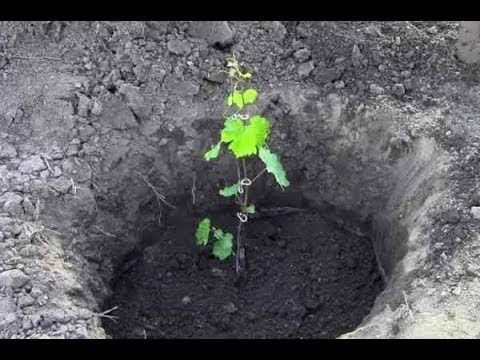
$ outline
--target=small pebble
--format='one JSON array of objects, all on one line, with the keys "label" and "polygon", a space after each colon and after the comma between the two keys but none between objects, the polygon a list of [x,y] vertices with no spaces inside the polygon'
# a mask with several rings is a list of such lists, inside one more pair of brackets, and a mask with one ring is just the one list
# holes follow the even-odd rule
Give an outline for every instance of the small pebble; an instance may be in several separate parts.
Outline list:
[{"label": "small pebble", "polygon": [[471,208],[470,210],[472,215],[474,219],[480,219],[480,207],[474,207],[476,206],[472,207]]},{"label": "small pebble", "polygon": [[231,314],[235,313],[238,309],[235,305],[236,304],[230,303],[226,305],[224,308],[227,313]]},{"label": "small pebble", "polygon": [[311,55],[309,50],[305,48],[302,48],[294,53],[294,57],[301,63],[305,62],[305,61],[309,60],[309,59]]},{"label": "small pebble", "polygon": [[314,69],[314,66],[313,61],[309,61],[298,66],[298,75],[303,78],[307,78]]},{"label": "small pebble", "polygon": [[370,92],[375,95],[380,95],[384,93],[384,89],[381,87],[375,84],[371,84],[370,87]]},{"label": "small pebble", "polygon": [[395,95],[399,96],[403,96],[405,93],[405,88],[403,84],[395,84],[393,88],[393,91]]},{"label": "small pebble", "polygon": [[220,277],[224,277],[225,275],[224,271],[220,269],[216,268],[212,268],[211,271],[213,276]]}]

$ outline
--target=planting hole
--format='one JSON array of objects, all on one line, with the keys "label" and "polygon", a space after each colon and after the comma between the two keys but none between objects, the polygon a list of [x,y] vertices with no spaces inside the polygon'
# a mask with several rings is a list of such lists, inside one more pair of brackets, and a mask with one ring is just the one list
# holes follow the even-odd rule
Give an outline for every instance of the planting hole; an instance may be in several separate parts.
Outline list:
[{"label": "planting hole", "polygon": [[[112,282],[113,295],[107,301],[105,308],[117,307],[118,322],[104,320],[104,328],[114,338],[331,338],[354,329],[369,312],[376,296],[382,290],[383,284],[366,224],[360,224],[353,218],[334,219],[331,210],[317,208],[301,197],[299,193],[292,192],[268,197],[259,202],[257,215],[247,222],[246,239],[247,270],[245,279],[237,281],[232,257],[223,262],[213,257],[210,247],[199,248],[194,242],[194,230],[200,216],[193,211],[186,211],[187,206],[181,206],[165,215],[163,226],[150,226],[141,233],[141,242],[145,247],[126,256]],[[231,208],[220,208],[212,217],[224,228],[235,229],[237,221]]]}]

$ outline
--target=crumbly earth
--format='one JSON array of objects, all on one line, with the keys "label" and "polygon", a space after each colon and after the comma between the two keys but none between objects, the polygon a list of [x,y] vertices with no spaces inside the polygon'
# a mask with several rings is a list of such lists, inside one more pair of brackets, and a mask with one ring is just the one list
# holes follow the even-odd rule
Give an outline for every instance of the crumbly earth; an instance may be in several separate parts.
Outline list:
[{"label": "crumbly earth", "polygon": [[[338,221],[351,216],[371,225],[370,237],[380,269],[388,282],[359,328],[340,337],[394,338],[427,337],[476,337],[480,334],[479,301],[480,146],[480,94],[478,62],[464,63],[457,58],[458,22],[55,22],[0,22],[0,338],[106,338],[102,321],[115,289],[112,285],[128,254],[141,254],[153,245],[141,235],[173,214],[173,209],[157,201],[147,180],[173,205],[186,204],[201,217],[226,204],[215,192],[231,180],[232,166],[226,157],[212,165],[201,160],[204,151],[212,144],[222,123],[223,103],[229,85],[220,72],[232,51],[254,74],[254,84],[262,93],[256,110],[273,120],[271,147],[281,155],[293,187],[322,211],[318,221],[328,215]],[[259,193],[270,193],[276,187],[269,177],[260,186]],[[315,285],[303,279],[301,285],[307,289]],[[339,335],[333,328],[327,336]],[[291,334],[310,336],[313,332]],[[298,259],[298,252],[287,261]],[[234,306],[243,311],[242,302]]]},{"label": "crumbly earth", "polygon": [[[128,268],[121,268],[112,285],[115,294],[108,302],[108,309],[118,305],[117,322],[106,319],[103,323],[109,334],[117,338],[331,338],[352,330],[368,313],[376,296],[383,286],[370,239],[348,231],[337,224],[326,221],[316,209],[304,207],[296,213],[257,218],[248,223],[246,242],[247,270],[244,280],[237,280],[232,261],[222,262],[212,256],[210,248],[200,249],[192,242],[191,233],[198,219],[182,211],[182,215],[171,213],[164,226],[149,230],[145,235],[153,243],[140,253],[130,257]],[[227,208],[211,216],[216,226],[224,229],[235,228],[236,224]],[[288,206],[289,202],[283,201],[276,205]]]}]

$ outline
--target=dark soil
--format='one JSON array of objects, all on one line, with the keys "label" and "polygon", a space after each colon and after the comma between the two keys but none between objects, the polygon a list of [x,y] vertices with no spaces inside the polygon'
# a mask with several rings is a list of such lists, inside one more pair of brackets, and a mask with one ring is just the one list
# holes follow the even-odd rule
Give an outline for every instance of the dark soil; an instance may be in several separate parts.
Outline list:
[{"label": "dark soil", "polygon": [[[271,148],[280,155],[291,183],[316,203],[328,203],[337,209],[356,212],[362,220],[371,215],[373,240],[390,285],[377,299],[372,317],[351,338],[479,337],[479,283],[480,163],[480,66],[464,64],[458,60],[459,22],[380,22],[266,21],[196,22],[54,21],[28,22],[0,21],[0,274],[3,283],[25,284],[13,290],[0,288],[0,338],[105,338],[98,314],[117,305],[118,324],[104,318],[110,337],[298,337],[331,337],[354,328],[368,311],[381,287],[368,237],[353,235],[334,221],[351,217],[301,205],[307,212],[252,220],[247,226],[247,278],[242,284],[235,283],[234,259],[222,263],[192,243],[195,223],[204,215],[233,232],[236,225],[232,210],[223,208],[212,194],[232,181],[229,158],[224,156],[214,164],[204,161],[203,154],[217,140],[229,84],[220,72],[232,52],[254,76],[253,84],[259,91],[258,113],[272,120]],[[152,192],[140,175],[145,176],[178,210],[164,209],[160,227]],[[196,185],[196,212],[176,198],[192,192]],[[256,191],[270,196],[275,182],[271,179]],[[265,207],[288,205],[268,198]]]},{"label": "dark soil", "polygon": [[[105,308],[117,307],[118,322],[104,321],[107,332],[115,338],[332,338],[355,328],[368,313],[376,296],[383,289],[370,239],[353,233],[335,222],[325,220],[320,211],[312,208],[305,208],[300,212],[273,216],[265,211],[248,223],[246,248],[247,272],[245,280],[237,281],[233,257],[223,262],[213,258],[210,247],[200,248],[195,245],[193,237],[195,224],[201,216],[184,213],[185,209],[170,213],[163,228],[150,228],[144,235],[144,243],[149,244],[142,252],[129,256],[122,265],[113,285],[114,294]],[[214,226],[236,230],[236,221],[229,210],[224,210],[219,214],[210,214]]]}]

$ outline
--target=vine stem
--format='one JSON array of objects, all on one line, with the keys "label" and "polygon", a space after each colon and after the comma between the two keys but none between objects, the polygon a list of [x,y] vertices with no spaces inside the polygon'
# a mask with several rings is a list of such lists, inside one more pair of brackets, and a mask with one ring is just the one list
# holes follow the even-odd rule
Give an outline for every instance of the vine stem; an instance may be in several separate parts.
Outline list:
[{"label": "vine stem", "polygon": [[245,253],[241,238],[242,222],[239,220],[237,228],[237,242],[236,263],[236,271],[237,275],[241,274],[244,268],[245,258]]},{"label": "vine stem", "polygon": [[251,184],[252,184],[262,175],[267,171],[267,168],[265,168],[262,170],[252,179]]},{"label": "vine stem", "polygon": [[[241,275],[245,267],[245,250],[244,245],[242,241],[242,222],[239,218],[239,222],[237,227],[236,266],[236,270],[237,276]],[[248,179],[247,169],[245,159],[242,159],[243,177],[242,177],[240,165],[240,161],[236,158],[237,172],[238,182],[240,185],[241,179]],[[247,205],[248,199],[248,194],[249,186],[246,186],[245,191],[241,194],[237,194],[240,206],[240,210],[243,214],[244,209]],[[232,93],[237,89],[238,82],[242,80],[236,78],[237,81],[231,83]],[[242,100],[243,98],[243,92],[242,94]]]},{"label": "vine stem", "polygon": [[[248,198],[248,194],[249,186],[246,186],[245,192],[244,193],[244,197],[243,206],[247,206]],[[245,159],[243,157],[242,162],[244,174],[244,179],[248,179],[248,177],[246,165]]]},{"label": "vine stem", "polygon": [[238,183],[240,183],[241,179],[241,173],[239,161],[237,158],[236,163],[237,167],[237,171]]},{"label": "vine stem", "polygon": [[[244,245],[242,241],[242,221],[239,221],[237,228],[237,247],[236,245],[237,250],[236,255],[236,270],[237,276],[240,276],[243,271],[245,267],[245,250]],[[243,198],[240,202],[241,209],[242,213],[247,204],[248,200],[248,194],[249,186],[246,186],[245,190],[243,194]],[[243,178],[248,178],[247,169],[245,159],[242,159]],[[241,178],[241,174],[240,163],[237,159],[237,171],[239,179]]]},{"label": "vine stem", "polygon": [[[241,238],[242,222],[239,220],[237,228],[236,245],[237,250],[235,256],[235,260],[237,277],[243,271],[242,266],[244,258],[244,253]],[[238,184],[240,184],[242,176],[241,171],[240,163],[239,159],[236,159],[237,170]],[[242,207],[243,202],[243,198],[242,194],[237,194],[236,197],[238,198],[240,207]]]}]

